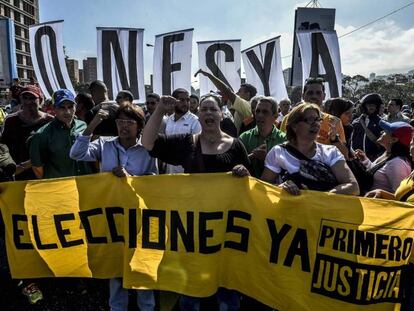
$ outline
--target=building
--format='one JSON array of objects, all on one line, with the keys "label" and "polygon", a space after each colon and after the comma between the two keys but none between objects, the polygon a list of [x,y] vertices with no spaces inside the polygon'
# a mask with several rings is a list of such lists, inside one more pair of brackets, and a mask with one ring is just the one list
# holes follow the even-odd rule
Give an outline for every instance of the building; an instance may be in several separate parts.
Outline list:
[{"label": "building", "polygon": [[68,59],[65,60],[69,76],[72,83],[73,84],[75,84],[79,82],[79,67],[78,60],[68,58]]},{"label": "building", "polygon": [[97,80],[97,58],[95,57],[87,57],[87,59],[85,60],[83,60],[83,69],[84,79],[84,83],[89,83],[95,80]]},{"label": "building", "polygon": [[84,71],[83,69],[79,69],[79,83],[84,84]]},{"label": "building", "polygon": [[290,78],[292,73],[292,69],[290,67],[285,69],[284,68],[283,73],[284,81],[286,86],[290,85],[289,84]]},{"label": "building", "polygon": [[39,23],[39,0],[0,0],[0,16],[7,17],[13,20],[15,24],[15,39],[16,49],[17,69],[18,77],[24,82],[28,83],[32,77],[35,77],[30,54],[29,33],[29,26],[35,24]]}]

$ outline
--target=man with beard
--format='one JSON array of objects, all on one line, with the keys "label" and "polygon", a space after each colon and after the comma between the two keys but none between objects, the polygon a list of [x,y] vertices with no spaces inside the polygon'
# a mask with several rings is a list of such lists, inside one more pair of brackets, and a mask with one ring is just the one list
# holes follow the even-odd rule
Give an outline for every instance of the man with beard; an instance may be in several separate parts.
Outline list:
[{"label": "man with beard", "polygon": [[383,102],[381,96],[376,93],[366,94],[360,101],[362,113],[361,116],[356,119],[352,122],[353,130],[351,138],[351,148],[354,150],[362,150],[371,161],[373,161],[379,157],[383,153],[384,149],[376,140],[381,136],[382,128],[378,125],[381,119],[379,116],[379,109]]},{"label": "man with beard", "polygon": [[[339,143],[344,144],[346,143],[346,140],[343,127],[340,119],[327,113],[322,113],[322,121],[319,133],[317,138],[317,142],[324,144],[330,145],[334,145]],[[326,96],[325,91],[325,87],[323,83],[323,79],[319,78],[310,78],[306,80],[302,96],[304,102],[313,103],[317,105],[322,108],[322,104]],[[282,131],[286,132],[286,125],[290,114],[285,116],[280,127]]]},{"label": "man with beard", "polygon": [[[196,134],[201,132],[201,126],[198,120],[198,117],[189,111],[190,105],[190,101],[189,92],[184,89],[180,88],[173,91],[172,95],[177,101],[174,107],[174,113],[171,115],[165,118],[165,135],[180,134]],[[181,173],[185,172],[182,166],[167,165],[166,172],[168,174]]]}]

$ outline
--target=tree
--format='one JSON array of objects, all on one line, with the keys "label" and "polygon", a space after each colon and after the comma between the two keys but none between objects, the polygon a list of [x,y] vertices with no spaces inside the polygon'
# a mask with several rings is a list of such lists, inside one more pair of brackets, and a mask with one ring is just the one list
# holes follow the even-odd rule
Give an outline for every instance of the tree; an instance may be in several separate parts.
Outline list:
[{"label": "tree", "polygon": [[361,94],[364,84],[366,84],[369,80],[363,76],[361,75],[356,75],[354,76],[345,76],[342,80],[343,97],[345,97],[355,101],[361,96]]},{"label": "tree", "polygon": [[387,104],[391,99],[396,98],[400,98],[404,104],[410,104],[414,102],[414,83],[410,82],[410,83],[401,84],[392,82],[393,83],[388,83],[383,80],[375,80],[370,83],[364,86],[361,91],[363,95],[371,93],[377,93],[381,95],[384,103]]}]

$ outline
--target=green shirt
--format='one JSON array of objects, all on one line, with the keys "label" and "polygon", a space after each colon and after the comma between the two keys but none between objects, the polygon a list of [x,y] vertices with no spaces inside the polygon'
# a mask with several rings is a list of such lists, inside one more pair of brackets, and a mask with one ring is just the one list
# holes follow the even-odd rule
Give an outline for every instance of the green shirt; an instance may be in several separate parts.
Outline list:
[{"label": "green shirt", "polygon": [[30,144],[29,149],[32,165],[38,167],[43,167],[44,171],[44,175],[43,178],[55,178],[88,174],[93,173],[89,163],[72,160],[69,156],[70,150],[75,140],[77,135],[81,134],[86,128],[86,123],[79,120],[74,120],[70,129],[65,126],[62,122],[56,118],[40,128],[30,139]]},{"label": "green shirt", "polygon": [[[254,128],[241,134],[239,138],[243,143],[249,155],[255,148],[256,148],[265,143],[267,147],[267,153],[275,146],[280,144],[286,141],[286,134],[278,129],[273,125],[272,132],[264,140],[260,135],[257,126]],[[261,177],[264,167],[264,161],[259,160],[251,157],[251,172],[254,177],[259,178]]]}]

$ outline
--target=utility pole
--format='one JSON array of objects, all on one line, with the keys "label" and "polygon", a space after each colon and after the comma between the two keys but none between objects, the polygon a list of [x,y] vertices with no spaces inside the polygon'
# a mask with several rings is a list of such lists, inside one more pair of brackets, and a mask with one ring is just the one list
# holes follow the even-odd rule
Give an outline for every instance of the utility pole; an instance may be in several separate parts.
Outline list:
[{"label": "utility pole", "polygon": [[305,6],[307,7],[312,6],[310,7],[316,8],[321,7],[321,5],[319,1],[320,0],[312,0]]}]

